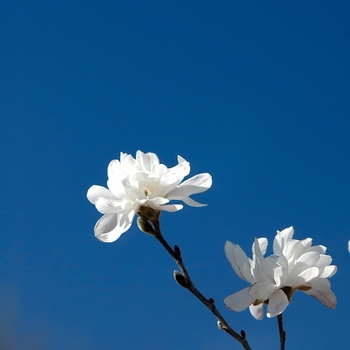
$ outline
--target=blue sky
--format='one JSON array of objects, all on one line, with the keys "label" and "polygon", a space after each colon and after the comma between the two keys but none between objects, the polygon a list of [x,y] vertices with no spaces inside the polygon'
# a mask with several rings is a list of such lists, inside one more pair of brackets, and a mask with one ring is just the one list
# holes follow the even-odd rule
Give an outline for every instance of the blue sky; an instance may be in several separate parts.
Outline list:
[{"label": "blue sky", "polygon": [[93,184],[105,185],[107,164],[122,152],[135,154],[138,149],[153,152],[169,167],[175,165],[178,153],[191,163],[191,175],[208,171],[213,177],[212,189],[194,198],[209,205],[203,208],[185,207],[181,212],[162,214],[163,233],[169,243],[179,245],[187,267],[195,283],[205,296],[214,298],[221,312],[235,330],[245,329],[253,350],[278,348],[277,319],[254,320],[248,312],[234,313],[225,308],[222,299],[247,285],[237,277],[226,259],[223,249],[226,240],[238,243],[248,252],[255,237],[267,237],[271,243],[276,231],[294,225],[296,239],[312,237],[315,244],[324,244],[339,270],[331,280],[339,305],[333,311],[303,293],[296,294],[284,315],[288,349],[303,348],[330,349],[336,343],[338,349],[348,349],[350,265],[347,243],[350,238],[350,165],[350,65],[349,1],[308,1],[289,3],[278,1],[95,1],[42,1],[4,0],[0,6],[0,89],[1,182],[0,303],[0,342],[7,350],[144,349],[240,349],[240,345],[218,329],[211,313],[173,280],[174,263],[154,238],[140,232],[135,225],[114,244],[103,244],[93,236],[93,228],[100,215],[86,199],[86,191]]}]

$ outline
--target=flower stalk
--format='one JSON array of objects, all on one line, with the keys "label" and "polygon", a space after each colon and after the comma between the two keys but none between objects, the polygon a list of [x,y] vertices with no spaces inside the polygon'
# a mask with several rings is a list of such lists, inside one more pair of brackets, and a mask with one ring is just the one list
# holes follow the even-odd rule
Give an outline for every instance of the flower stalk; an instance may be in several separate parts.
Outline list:
[{"label": "flower stalk", "polygon": [[279,332],[280,336],[280,348],[281,350],[285,350],[286,333],[283,328],[283,324],[282,313],[277,316]]},{"label": "flower stalk", "polygon": [[[176,244],[174,249],[170,246],[163,236],[160,227],[159,216],[152,220],[151,223],[154,229],[154,236],[172,257],[178,266],[184,279],[187,282],[181,284],[178,282],[179,278],[175,279],[180,285],[188,290],[198,299],[214,314],[218,321],[218,327],[230,335],[242,345],[245,350],[252,350],[245,336],[245,332],[243,330],[240,335],[232,329],[216,307],[214,299],[211,298],[207,299],[195,286],[187,270],[183,261],[180,249]],[[142,217],[143,221],[147,218]]]}]

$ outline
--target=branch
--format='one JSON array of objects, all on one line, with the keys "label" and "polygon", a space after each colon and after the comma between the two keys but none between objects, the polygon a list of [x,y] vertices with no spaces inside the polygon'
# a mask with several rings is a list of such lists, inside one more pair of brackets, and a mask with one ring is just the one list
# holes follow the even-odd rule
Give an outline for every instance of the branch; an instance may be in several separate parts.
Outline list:
[{"label": "branch", "polygon": [[285,350],[286,332],[284,331],[283,326],[282,313],[277,316],[279,330],[280,338],[280,348],[281,350]]},{"label": "branch", "polygon": [[159,241],[172,257],[175,261],[181,271],[182,275],[179,273],[174,275],[175,279],[181,286],[187,289],[207,307],[216,317],[218,321],[218,327],[222,330],[229,334],[241,344],[245,350],[251,350],[251,349],[245,336],[245,332],[242,330],[240,335],[232,329],[221,314],[216,307],[213,299],[211,298],[207,299],[201,294],[195,286],[183,262],[181,254],[179,247],[175,245],[174,249],[172,249],[163,236],[160,229],[160,224],[158,218],[152,221],[154,229],[153,234],[158,241]]}]

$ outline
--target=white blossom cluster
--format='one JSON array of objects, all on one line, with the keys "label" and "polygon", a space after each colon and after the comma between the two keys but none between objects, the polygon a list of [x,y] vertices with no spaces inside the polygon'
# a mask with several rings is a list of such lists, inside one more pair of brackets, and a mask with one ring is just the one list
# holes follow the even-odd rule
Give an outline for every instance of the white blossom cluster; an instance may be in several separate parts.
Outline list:
[{"label": "white blossom cluster", "polygon": [[225,253],[232,267],[238,276],[250,283],[250,286],[225,298],[224,302],[229,309],[236,311],[242,311],[249,307],[251,313],[256,319],[261,320],[264,314],[263,305],[267,303],[267,317],[273,317],[282,313],[290,303],[293,293],[299,290],[316,298],[329,308],[336,308],[336,298],[330,287],[329,277],[333,276],[337,270],[336,265],[331,265],[332,259],[326,252],[326,247],[321,245],[312,246],[312,238],[301,240],[293,239],[294,231],[292,226],[282,231],[278,231],[273,243],[273,255],[264,258],[268,243],[266,238],[255,239],[252,247],[253,259],[248,258],[240,246],[227,241],[225,245]]}]

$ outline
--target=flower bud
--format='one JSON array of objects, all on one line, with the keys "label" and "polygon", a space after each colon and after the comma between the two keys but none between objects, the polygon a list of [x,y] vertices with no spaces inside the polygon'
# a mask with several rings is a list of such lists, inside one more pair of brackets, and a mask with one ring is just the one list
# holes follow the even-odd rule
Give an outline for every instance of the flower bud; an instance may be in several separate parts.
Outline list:
[{"label": "flower bud", "polygon": [[181,257],[181,253],[180,248],[176,245],[174,245],[174,251],[178,259],[182,258]]},{"label": "flower bud", "polygon": [[159,219],[160,213],[160,211],[146,206],[141,206],[138,211],[138,214],[144,218],[152,222]]},{"label": "flower bud", "polygon": [[189,286],[188,282],[185,276],[184,276],[178,271],[174,270],[174,271],[173,275],[176,282],[181,286],[187,289]]},{"label": "flower bud", "polygon": [[220,321],[217,321],[217,325],[220,330],[224,330],[224,327]]},{"label": "flower bud", "polygon": [[148,234],[150,234],[154,235],[156,233],[150,222],[145,220],[141,217],[138,217],[137,222],[137,224],[140,230]]}]

